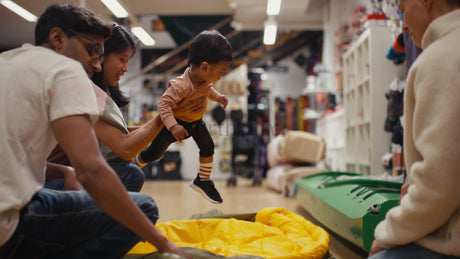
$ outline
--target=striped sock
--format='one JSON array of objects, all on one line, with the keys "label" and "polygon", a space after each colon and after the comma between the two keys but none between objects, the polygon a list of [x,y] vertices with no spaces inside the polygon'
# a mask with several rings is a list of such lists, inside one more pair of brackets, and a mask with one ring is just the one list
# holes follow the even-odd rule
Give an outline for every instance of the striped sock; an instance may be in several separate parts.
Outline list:
[{"label": "striped sock", "polygon": [[212,170],[213,163],[200,163],[199,176],[200,180],[203,181],[210,180],[210,178]]},{"label": "striped sock", "polygon": [[142,168],[147,165],[147,163],[143,162],[140,161],[141,157],[140,159],[140,153],[138,153],[135,157],[134,162],[135,160],[135,164],[139,167]]}]

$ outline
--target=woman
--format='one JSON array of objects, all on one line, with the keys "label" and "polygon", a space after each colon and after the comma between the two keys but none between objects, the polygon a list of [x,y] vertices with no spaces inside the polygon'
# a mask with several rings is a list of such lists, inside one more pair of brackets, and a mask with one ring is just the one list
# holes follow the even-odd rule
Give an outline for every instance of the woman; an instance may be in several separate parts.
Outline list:
[{"label": "woman", "polygon": [[[144,175],[141,169],[137,166],[130,163],[131,159],[148,145],[159,132],[163,126],[161,119],[157,117],[140,127],[128,127],[119,108],[126,106],[130,101],[123,95],[119,87],[118,82],[123,74],[128,71],[128,62],[135,52],[136,40],[134,36],[124,27],[114,23],[111,36],[104,42],[104,59],[102,63],[102,70],[92,76],[92,81],[99,87],[94,87],[99,106],[102,111],[98,121],[94,124],[94,128],[96,135],[99,140],[101,151],[109,164],[118,175],[128,191],[140,191],[144,181]],[[47,178],[59,172],[64,176],[64,180],[47,180],[46,187],[54,189],[80,189],[74,178],[73,168],[69,167],[70,163],[63,153],[61,149],[55,149],[50,156],[48,160]]]}]

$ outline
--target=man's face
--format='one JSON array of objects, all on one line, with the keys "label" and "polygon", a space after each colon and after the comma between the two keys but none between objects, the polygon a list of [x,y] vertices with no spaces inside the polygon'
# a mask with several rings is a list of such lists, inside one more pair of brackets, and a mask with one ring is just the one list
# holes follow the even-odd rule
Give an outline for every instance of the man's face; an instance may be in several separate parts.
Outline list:
[{"label": "man's face", "polygon": [[403,30],[409,32],[416,46],[421,47],[421,42],[424,34],[430,22],[430,15],[427,8],[427,0],[400,0],[398,6],[400,10],[404,15],[404,23]]},{"label": "man's face", "polygon": [[69,43],[63,53],[65,55],[80,62],[90,78],[92,77],[95,72],[100,72],[103,54],[104,37],[100,35],[86,34],[82,34],[73,32],[68,39]]}]

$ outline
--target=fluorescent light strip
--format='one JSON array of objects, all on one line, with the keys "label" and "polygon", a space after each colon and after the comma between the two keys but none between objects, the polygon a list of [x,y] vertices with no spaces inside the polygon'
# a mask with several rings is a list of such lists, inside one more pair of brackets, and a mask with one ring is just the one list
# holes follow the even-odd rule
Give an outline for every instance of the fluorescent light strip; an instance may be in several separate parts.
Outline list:
[{"label": "fluorescent light strip", "polygon": [[129,16],[128,12],[127,12],[117,0],[101,0],[102,3],[118,18],[125,18]]},{"label": "fluorescent light strip", "polygon": [[269,15],[278,15],[280,11],[281,1],[282,0],[269,0],[267,1],[267,5],[266,14]]},{"label": "fluorescent light strip", "polygon": [[153,38],[141,27],[132,27],[131,30],[136,37],[145,45],[147,46],[151,46],[155,45],[155,42]]},{"label": "fluorescent light strip", "polygon": [[277,28],[277,24],[273,22],[267,22],[265,23],[264,32],[263,43],[266,45],[272,45],[276,42]]},{"label": "fluorescent light strip", "polygon": [[30,22],[35,22],[38,20],[37,16],[34,15],[25,9],[13,2],[9,0],[4,0],[0,2],[1,4],[12,11],[26,20]]}]

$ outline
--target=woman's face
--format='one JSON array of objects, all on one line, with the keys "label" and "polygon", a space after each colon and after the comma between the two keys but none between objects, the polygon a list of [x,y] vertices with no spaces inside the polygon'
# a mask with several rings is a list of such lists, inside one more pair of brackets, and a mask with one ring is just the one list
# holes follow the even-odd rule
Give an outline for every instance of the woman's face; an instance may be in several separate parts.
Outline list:
[{"label": "woman's face", "polygon": [[404,13],[404,21],[403,30],[409,32],[416,46],[421,47],[422,38],[430,22],[431,22],[429,13],[427,7],[427,1],[419,0],[399,0],[399,7],[400,11]]},{"label": "woman's face", "polygon": [[128,71],[128,62],[131,56],[132,50],[130,46],[125,49],[119,52],[113,52],[109,54],[104,55],[103,66],[103,81],[104,85],[111,86],[115,86],[118,82],[123,74]]}]

